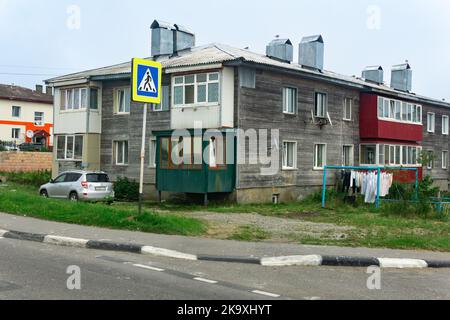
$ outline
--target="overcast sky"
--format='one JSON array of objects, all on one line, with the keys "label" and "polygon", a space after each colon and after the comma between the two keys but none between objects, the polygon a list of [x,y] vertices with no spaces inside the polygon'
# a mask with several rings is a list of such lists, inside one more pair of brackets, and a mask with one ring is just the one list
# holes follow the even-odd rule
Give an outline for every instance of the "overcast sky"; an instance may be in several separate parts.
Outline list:
[{"label": "overcast sky", "polygon": [[403,1],[381,0],[282,0],[260,1],[236,0],[177,0],[163,1],[141,0],[0,0],[0,83],[11,83],[31,87],[50,77],[127,61],[134,57],[145,57],[150,55],[150,25],[155,18],[186,26],[196,33],[198,45],[217,42],[264,53],[266,44],[277,35],[288,38],[295,44],[294,60],[298,59],[298,43],[304,35],[322,34],[325,42],[325,69],[348,75],[360,75],[363,68],[368,65],[381,64],[385,70],[385,81],[389,82],[391,66],[408,60],[413,68],[413,92],[450,101],[450,40],[450,0],[413,0]]}]

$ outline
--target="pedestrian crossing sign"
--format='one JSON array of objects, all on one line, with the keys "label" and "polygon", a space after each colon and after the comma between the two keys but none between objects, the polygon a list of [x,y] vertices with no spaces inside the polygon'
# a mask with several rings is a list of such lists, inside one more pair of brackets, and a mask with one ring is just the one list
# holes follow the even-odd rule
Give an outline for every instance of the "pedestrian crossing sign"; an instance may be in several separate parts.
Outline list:
[{"label": "pedestrian crossing sign", "polygon": [[142,59],[134,58],[132,61],[132,101],[137,102],[161,104],[161,91],[162,69],[161,63]]}]

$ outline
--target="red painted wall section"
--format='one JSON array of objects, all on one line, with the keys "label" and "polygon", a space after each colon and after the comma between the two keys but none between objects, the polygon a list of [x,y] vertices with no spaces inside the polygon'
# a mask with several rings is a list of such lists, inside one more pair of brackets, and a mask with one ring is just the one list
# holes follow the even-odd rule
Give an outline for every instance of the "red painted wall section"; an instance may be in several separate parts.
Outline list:
[{"label": "red painted wall section", "polygon": [[401,123],[390,121],[378,120],[378,96],[373,94],[368,94],[362,93],[360,99],[360,139],[381,139],[402,141],[419,142],[423,141],[423,126],[413,124]]}]

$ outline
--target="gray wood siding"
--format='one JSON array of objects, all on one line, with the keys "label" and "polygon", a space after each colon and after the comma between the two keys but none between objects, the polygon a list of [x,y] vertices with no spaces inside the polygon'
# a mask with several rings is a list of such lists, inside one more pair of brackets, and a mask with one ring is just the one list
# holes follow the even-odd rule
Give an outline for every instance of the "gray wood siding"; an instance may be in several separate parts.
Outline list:
[{"label": "gray wood siding", "polygon": [[[322,182],[323,171],[313,170],[313,163],[314,143],[327,143],[327,165],[342,165],[342,146],[349,144],[354,145],[355,165],[358,165],[359,151],[359,119],[358,115],[359,105],[359,91],[320,82],[302,79],[295,77],[267,71],[258,71],[256,75],[256,89],[240,88],[238,112],[238,127],[243,130],[252,129],[280,129],[280,169],[282,164],[282,152],[281,148],[283,140],[297,141],[297,162],[298,170],[292,171],[281,171],[274,176],[261,176],[259,165],[238,165],[238,188],[298,186],[320,186]],[[327,93],[328,101],[328,110],[334,126],[326,125],[322,129],[317,125],[311,123],[311,110],[314,110],[316,91]],[[297,88],[298,94],[298,111],[296,115],[284,114],[282,104],[282,87],[290,87]],[[353,99],[352,114],[352,121],[344,121],[344,97]]]},{"label": "gray wood siding", "polygon": [[[449,170],[442,169],[442,151],[449,151],[449,135],[442,135],[442,116],[446,115],[450,117],[450,109],[428,105],[423,105],[422,117],[423,125],[423,141],[422,146],[424,151],[429,150],[433,151],[435,155],[434,168],[431,170],[427,169],[427,165],[425,163],[423,170],[424,176],[431,174],[434,179],[441,180],[449,179]],[[427,128],[428,121],[427,116],[428,111],[429,112],[435,113],[435,133],[428,133]]]},{"label": "gray wood siding", "polygon": [[[142,134],[143,104],[131,102],[130,115],[118,115],[114,114],[113,92],[115,88],[129,85],[129,81],[111,81],[103,83],[103,107],[102,125],[101,148],[101,165],[102,169],[110,174],[113,179],[119,176],[125,176],[131,179],[139,180],[140,164],[140,155]],[[147,121],[145,171],[144,181],[148,184],[155,184],[155,168],[149,168],[149,145],[152,130],[166,130],[170,129],[170,111],[155,112],[149,107]],[[129,155],[128,165],[124,166],[118,166],[114,164],[113,157],[113,141],[124,140],[128,141]]]}]

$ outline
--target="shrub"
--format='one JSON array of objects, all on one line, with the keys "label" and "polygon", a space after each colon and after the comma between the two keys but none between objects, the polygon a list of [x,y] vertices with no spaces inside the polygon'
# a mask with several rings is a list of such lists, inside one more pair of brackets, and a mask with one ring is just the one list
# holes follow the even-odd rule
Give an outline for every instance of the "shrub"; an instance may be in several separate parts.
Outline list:
[{"label": "shrub", "polygon": [[115,199],[121,201],[137,201],[139,198],[139,185],[136,181],[132,180],[130,180],[126,177],[118,177],[116,182],[114,183]]},{"label": "shrub", "polygon": [[7,180],[13,183],[19,183],[17,184],[36,186],[40,186],[50,181],[52,176],[51,171],[45,170],[29,172],[12,172],[0,173],[1,176],[6,176]]}]

